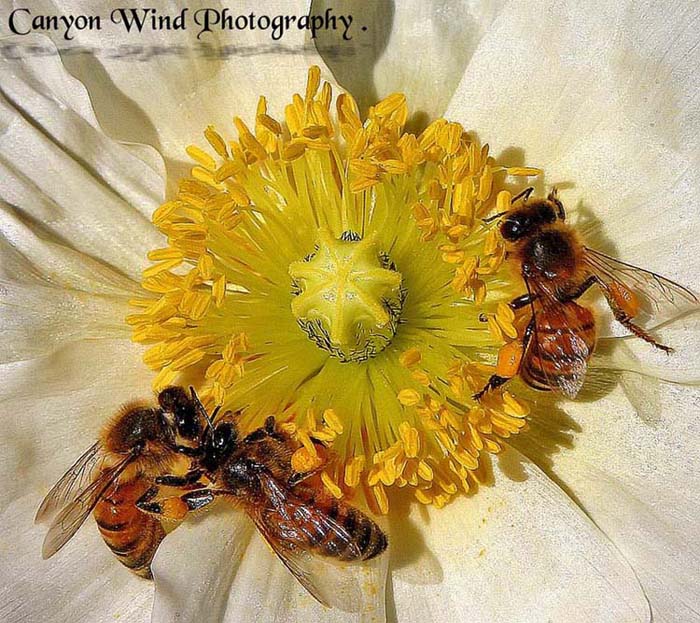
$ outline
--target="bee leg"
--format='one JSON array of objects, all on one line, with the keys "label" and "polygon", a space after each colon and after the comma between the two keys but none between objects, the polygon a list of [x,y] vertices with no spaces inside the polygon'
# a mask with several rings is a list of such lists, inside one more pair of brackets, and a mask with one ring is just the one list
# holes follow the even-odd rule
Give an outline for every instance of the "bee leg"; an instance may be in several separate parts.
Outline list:
[{"label": "bee leg", "polygon": [[599,282],[603,293],[614,315],[615,319],[628,329],[635,336],[649,343],[655,347],[669,354],[675,351],[674,349],[658,342],[647,332],[632,321],[638,311],[639,304],[634,294],[625,285],[615,281],[609,283]]},{"label": "bee leg", "polygon": [[198,489],[184,494],[177,499],[184,503],[189,511],[192,511],[200,509],[214,501],[216,496],[227,495],[231,495],[232,492],[227,490],[209,489]]},{"label": "bee leg", "polygon": [[276,424],[275,417],[272,415],[266,418],[263,426],[253,431],[245,437],[245,442],[253,442],[258,441],[267,437],[271,437],[280,439],[284,439],[282,435],[276,431]]},{"label": "bee leg", "polygon": [[137,505],[145,503],[153,499],[157,494],[159,490],[157,486],[152,486],[141,496],[138,499],[134,504]]},{"label": "bee leg", "polygon": [[[600,280],[594,275],[592,275],[575,288],[557,299],[562,303],[567,303],[575,300],[579,298],[591,287],[596,283],[600,284]],[[604,292],[606,291],[605,287],[602,283]]]},{"label": "bee leg", "polygon": [[537,294],[527,293],[517,297],[509,302],[508,305],[511,310],[515,311],[524,307],[530,304],[537,299]]},{"label": "bee leg", "polygon": [[174,487],[183,487],[196,484],[204,473],[199,469],[188,471],[184,476],[166,475],[159,476],[155,478],[156,484]]},{"label": "bee leg", "polygon": [[556,205],[558,218],[564,222],[566,215],[564,207],[562,203],[558,197],[558,190],[555,186],[548,195],[548,199]]},{"label": "bee leg", "polygon": [[523,335],[522,340],[510,342],[501,347],[498,355],[498,359],[496,367],[497,374],[492,375],[488,380],[485,386],[480,391],[473,395],[473,398],[478,401],[489,391],[496,389],[504,384],[519,373],[520,367],[524,356],[534,333],[535,325],[534,316],[530,321]]},{"label": "bee leg", "polygon": [[473,400],[480,401],[484,394],[497,388],[509,381],[511,377],[504,377],[494,374],[488,380],[485,386],[478,392],[473,395]]},{"label": "bee leg", "polygon": [[674,352],[673,348],[660,343],[653,338],[650,334],[640,327],[632,322],[632,320],[625,312],[620,309],[614,301],[609,298],[607,298],[613,312],[615,319],[629,330],[635,336],[649,343],[656,348],[670,354]]},{"label": "bee leg", "polygon": [[287,482],[288,486],[292,487],[300,483],[318,473],[322,470],[325,464],[309,471],[303,472],[296,472],[290,476]]},{"label": "bee leg", "polygon": [[[137,500],[136,504],[137,508],[145,513],[155,515],[163,519],[170,520],[181,520],[186,516],[188,512],[200,509],[212,502],[216,495],[227,495],[228,491],[201,488],[186,493],[180,496],[170,497],[155,501],[142,501],[142,499]],[[151,500],[156,495],[153,492],[148,499]]]},{"label": "bee leg", "polygon": [[197,457],[201,456],[202,452],[200,449],[182,445],[175,445],[174,450],[180,454],[190,457]]},{"label": "bee leg", "polygon": [[521,197],[526,202],[534,191],[534,187],[530,186],[532,187],[528,187],[516,195],[511,199],[511,205],[516,203]]},{"label": "bee leg", "polygon": [[141,511],[147,514],[154,515],[164,519],[179,520],[183,518],[187,512],[187,507],[177,503],[173,504],[173,500],[179,501],[179,498],[167,498],[163,500],[153,501],[159,491],[158,486],[152,486],[135,502],[135,506]]}]

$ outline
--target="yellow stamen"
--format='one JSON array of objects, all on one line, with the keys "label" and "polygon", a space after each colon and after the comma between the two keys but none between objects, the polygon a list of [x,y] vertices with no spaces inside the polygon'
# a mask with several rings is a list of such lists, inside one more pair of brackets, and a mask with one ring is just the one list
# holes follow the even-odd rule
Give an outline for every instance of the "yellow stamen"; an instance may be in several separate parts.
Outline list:
[{"label": "yellow stamen", "polygon": [[366,503],[377,512],[388,512],[393,490],[406,489],[421,503],[443,506],[459,491],[471,491],[486,480],[484,454],[501,452],[502,441],[524,429],[530,406],[509,391],[490,391],[478,405],[472,398],[492,373],[500,345],[517,338],[524,325],[506,303],[523,291],[505,265],[506,250],[498,229],[482,221],[492,213],[509,211],[513,194],[504,188],[507,176],[539,176],[539,168],[502,166],[457,123],[438,118],[418,135],[405,130],[410,108],[404,94],[394,93],[376,104],[363,119],[352,96],[341,92],[333,106],[332,90],[315,67],[310,70],[306,88],[285,107],[283,120],[273,118],[262,96],[250,124],[234,116],[235,131],[207,126],[203,135],[209,151],[193,145],[186,149],[194,164],[190,177],[180,182],[176,196],[155,211],[152,219],[169,243],[147,254],[152,264],[143,272],[143,294],[131,299],[136,311],[127,318],[135,341],[150,345],[143,359],[156,372],[155,389],[177,382],[194,383],[207,404],[240,413],[241,435],[258,427],[272,413],[299,446],[292,456],[292,468],[300,473],[318,472],[325,488],[336,497],[364,494]]}]

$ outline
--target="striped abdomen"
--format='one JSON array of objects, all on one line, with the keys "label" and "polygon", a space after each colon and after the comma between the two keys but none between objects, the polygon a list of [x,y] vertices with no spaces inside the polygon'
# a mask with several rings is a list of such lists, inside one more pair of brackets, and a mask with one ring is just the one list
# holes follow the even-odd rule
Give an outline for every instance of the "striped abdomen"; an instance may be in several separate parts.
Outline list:
[{"label": "striped abdomen", "polygon": [[331,533],[327,533],[324,538],[319,541],[314,548],[317,553],[347,561],[354,560],[368,560],[384,552],[388,544],[386,535],[376,523],[361,511],[332,497],[321,501],[320,505],[328,517],[333,520],[349,534],[355,547],[350,546],[341,539],[337,538]]},{"label": "striped abdomen", "polygon": [[330,496],[323,495],[316,489],[301,490],[298,486],[294,491],[296,502],[289,502],[282,507],[268,510],[265,522],[273,534],[284,544],[296,546],[322,556],[332,557],[344,561],[356,561],[370,559],[382,553],[387,548],[387,537],[378,525],[361,511]]},{"label": "striped abdomen", "polygon": [[585,373],[586,365],[592,354],[595,343],[595,321],[591,311],[573,302],[559,304],[550,310],[540,308],[536,316],[536,331],[523,362],[520,373],[522,379],[531,386],[537,389],[546,390],[554,389],[570,382],[574,386],[579,386]]},{"label": "striped abdomen", "polygon": [[134,504],[149,487],[149,483],[143,479],[137,478],[125,483],[118,482],[100,498],[93,512],[94,516],[103,539],[121,563],[142,577],[151,578],[150,564],[159,545],[165,536],[165,532],[159,520],[138,510]]}]

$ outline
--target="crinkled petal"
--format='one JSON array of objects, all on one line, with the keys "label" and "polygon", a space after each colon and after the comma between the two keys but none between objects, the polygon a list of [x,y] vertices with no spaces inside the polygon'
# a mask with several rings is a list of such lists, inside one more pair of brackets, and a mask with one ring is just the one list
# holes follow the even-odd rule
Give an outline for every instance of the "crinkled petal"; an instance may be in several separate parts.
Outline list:
[{"label": "crinkled petal", "polygon": [[[2,83],[0,98],[0,197],[7,213],[11,213],[45,237],[70,247],[96,260],[111,264],[133,279],[138,279],[144,260],[144,249],[157,247],[160,237],[149,222],[148,216],[161,200],[164,188],[162,176],[132,151],[107,138],[87,117],[88,96],[81,84],[64,70],[57,56],[38,58],[29,56],[19,60],[0,58],[0,79]],[[6,237],[13,244],[13,233],[2,230]],[[46,46],[51,44],[46,39],[40,38]]]},{"label": "crinkled petal", "polygon": [[[412,510],[408,520],[417,534],[412,548],[405,550],[406,561],[397,561],[393,577],[393,594],[397,620],[436,621],[561,621],[640,622],[649,620],[648,604],[632,568],[605,534],[598,529],[560,488],[536,466],[515,450],[510,449],[501,455],[494,467],[495,485],[481,488],[475,496],[461,497],[441,510],[428,507]],[[419,555],[423,547],[431,556]],[[421,573],[421,569],[432,569],[431,574]]]},{"label": "crinkled petal", "polygon": [[0,456],[0,477],[3,494],[0,512],[4,528],[0,556],[0,618],[11,623],[55,621],[107,621],[116,618],[128,622],[148,620],[153,589],[152,584],[136,577],[117,563],[100,538],[91,518],[61,552],[48,561],[41,560],[41,544],[47,527],[32,525],[34,513],[50,487],[95,439],[102,423],[126,400],[150,395],[149,378],[140,359],[140,350],[125,340],[102,340],[69,345],[49,356],[0,366],[3,440]]},{"label": "crinkled petal", "polygon": [[700,488],[700,447],[697,440],[700,435],[700,389],[649,380],[636,374],[626,373],[618,380],[621,386],[594,403],[570,403],[565,412],[543,408],[534,418],[531,434],[522,436],[514,441],[518,448],[558,482],[562,482],[571,495],[619,549],[633,567],[650,601],[655,621],[672,622],[700,621],[700,603],[700,504],[696,493]]},{"label": "crinkled petal", "polygon": [[[202,134],[207,125],[213,124],[221,131],[231,131],[231,116],[237,115],[252,121],[260,94],[267,95],[272,113],[281,114],[290,94],[304,89],[309,64],[323,64],[312,44],[305,45],[305,31],[292,26],[280,41],[272,40],[272,29],[222,30],[217,24],[198,38],[202,27],[194,22],[205,18],[201,10],[220,11],[226,6],[231,17],[253,14],[302,16],[308,13],[310,3],[298,0],[266,2],[262,11],[260,3],[250,0],[232,5],[220,2],[199,1],[187,4],[166,0],[151,4],[161,16],[176,16],[186,8],[187,29],[153,30],[147,25],[143,32],[127,32],[122,25],[109,22],[112,11],[118,9],[113,3],[82,0],[60,1],[42,0],[31,5],[36,12],[104,15],[104,25],[100,31],[75,31],[72,45],[89,48],[84,54],[64,53],[63,58],[73,74],[86,84],[99,120],[107,134],[113,138],[152,145],[163,154],[174,179],[186,170],[177,162],[188,160],[184,150],[187,144],[202,140]],[[56,32],[53,40],[64,48],[68,46]]]},{"label": "crinkled petal", "polygon": [[645,1],[605,3],[592,10],[588,3],[555,0],[538,4],[536,12],[530,2],[515,1],[502,11],[479,45],[448,108],[446,116],[461,122],[490,144],[507,164],[541,166],[546,172],[546,185],[559,184],[564,203],[577,214],[572,218],[590,232],[589,244],[698,290],[700,243],[696,234],[700,215],[692,198],[700,194],[700,169],[698,165],[700,117],[696,96],[700,88],[700,37],[698,4],[691,1],[668,4]]},{"label": "crinkled petal", "polygon": [[436,1],[411,0],[391,3],[368,3],[361,0],[346,0],[340,3],[323,0],[313,0],[312,14],[323,15],[331,6],[335,13],[352,15],[353,23],[347,34],[352,39],[343,40],[344,29],[321,31],[316,37],[316,47],[340,84],[352,94],[364,110],[392,92],[403,92],[407,96],[411,113],[416,115],[412,122],[417,127],[425,126],[432,119],[442,116],[480,40],[505,4],[505,0],[470,2],[462,0]]}]

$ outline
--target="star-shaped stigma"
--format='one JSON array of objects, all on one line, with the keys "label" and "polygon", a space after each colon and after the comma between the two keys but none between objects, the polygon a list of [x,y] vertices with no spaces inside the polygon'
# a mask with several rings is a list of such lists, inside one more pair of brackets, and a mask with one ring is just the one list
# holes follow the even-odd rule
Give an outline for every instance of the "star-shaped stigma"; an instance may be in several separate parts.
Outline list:
[{"label": "star-shaped stigma", "polygon": [[332,344],[341,348],[356,347],[359,334],[386,327],[392,321],[391,301],[397,299],[400,290],[402,278],[400,273],[387,267],[389,263],[379,250],[376,232],[360,240],[355,236],[343,236],[339,239],[333,238],[328,230],[321,230],[316,252],[305,260],[293,262],[289,267],[289,273],[300,292],[292,301],[292,313],[302,322],[319,321],[326,331]]}]

